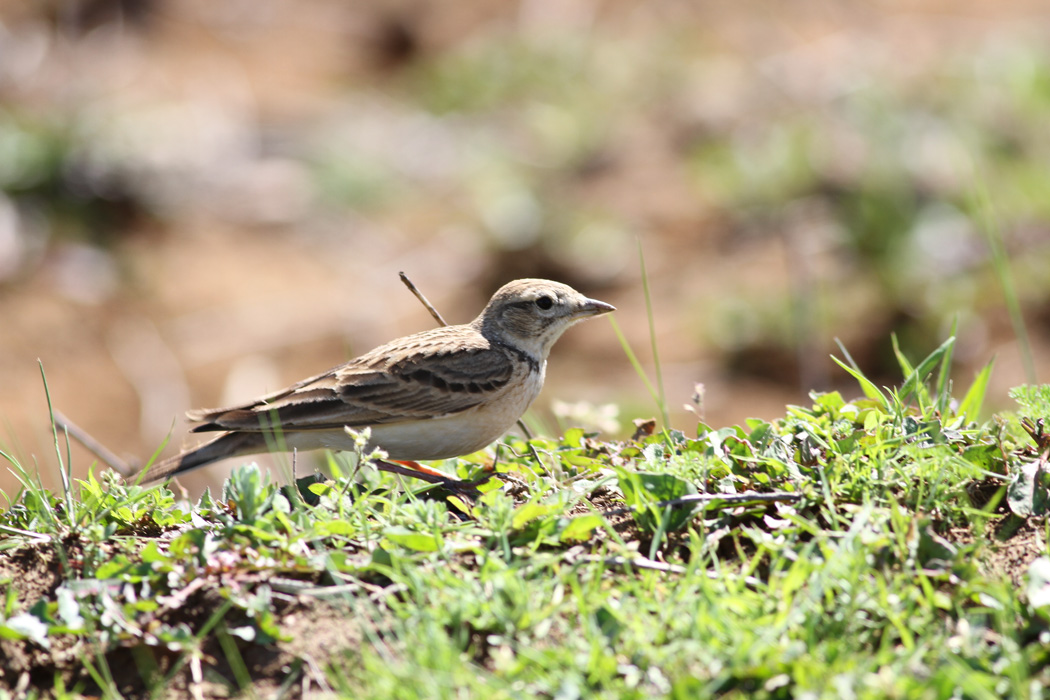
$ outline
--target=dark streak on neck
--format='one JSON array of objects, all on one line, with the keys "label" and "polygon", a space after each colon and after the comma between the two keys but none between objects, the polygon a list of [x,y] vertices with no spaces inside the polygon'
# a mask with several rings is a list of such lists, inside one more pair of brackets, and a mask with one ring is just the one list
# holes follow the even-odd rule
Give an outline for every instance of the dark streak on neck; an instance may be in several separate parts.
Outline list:
[{"label": "dark streak on neck", "polygon": [[513,354],[520,360],[527,363],[531,372],[540,372],[540,361],[535,357],[529,353],[519,348],[500,340],[496,340],[492,343]]}]

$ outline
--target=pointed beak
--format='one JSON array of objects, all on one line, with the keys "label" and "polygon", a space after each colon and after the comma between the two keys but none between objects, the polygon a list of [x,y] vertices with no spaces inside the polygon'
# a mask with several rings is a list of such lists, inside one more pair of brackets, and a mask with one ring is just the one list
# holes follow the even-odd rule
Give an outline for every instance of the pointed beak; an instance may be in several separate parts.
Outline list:
[{"label": "pointed beak", "polygon": [[588,298],[580,308],[577,315],[582,318],[586,318],[603,314],[615,311],[615,307],[607,303],[593,299]]}]

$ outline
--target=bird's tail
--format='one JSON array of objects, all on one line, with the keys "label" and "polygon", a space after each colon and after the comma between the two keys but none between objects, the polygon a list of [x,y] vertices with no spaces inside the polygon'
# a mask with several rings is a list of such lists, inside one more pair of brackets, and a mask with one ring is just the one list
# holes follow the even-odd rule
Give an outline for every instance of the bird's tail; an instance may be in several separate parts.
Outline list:
[{"label": "bird's tail", "polygon": [[221,435],[202,445],[151,465],[142,479],[143,482],[151,482],[165,479],[219,460],[266,451],[267,447],[266,435],[262,433],[240,432],[232,432]]}]

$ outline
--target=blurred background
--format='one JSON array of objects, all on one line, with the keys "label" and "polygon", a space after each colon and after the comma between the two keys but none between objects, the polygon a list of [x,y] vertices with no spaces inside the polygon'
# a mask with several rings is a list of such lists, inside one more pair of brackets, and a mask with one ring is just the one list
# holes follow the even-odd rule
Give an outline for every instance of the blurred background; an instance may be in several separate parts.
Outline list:
[{"label": "blurred background", "polygon": [[[431,327],[434,322],[397,279],[403,269],[452,323],[470,320],[500,284],[523,275],[554,278],[618,306],[617,321],[654,378],[639,252],[645,252],[661,370],[674,426],[691,433],[697,419],[682,408],[702,381],[704,420],[717,426],[782,415],[785,403],[807,403],[809,389],[859,391],[829,359],[837,336],[877,383],[900,383],[889,340],[894,331],[914,361],[936,348],[958,320],[955,380],[960,394],[983,364],[996,357],[990,408],[1007,406],[1007,388],[1049,375],[1050,341],[1050,10],[1042,0],[876,2],[617,0],[371,0],[367,2],[267,0],[0,0],[0,444],[57,485],[40,360],[56,407],[123,458],[143,461],[171,435],[165,455],[192,443],[181,415],[188,408],[246,400],[327,368],[399,335]],[[552,428],[582,422],[617,438],[657,410],[605,319],[573,329],[556,347],[536,416]],[[1004,278],[1016,288],[1033,350],[1026,355],[1007,313]],[[74,470],[82,475],[94,459],[74,445]],[[1009,264],[1010,276],[996,270],[994,250]],[[220,484],[222,471],[211,469],[198,478]],[[0,487],[11,495],[16,483],[3,472]]]}]

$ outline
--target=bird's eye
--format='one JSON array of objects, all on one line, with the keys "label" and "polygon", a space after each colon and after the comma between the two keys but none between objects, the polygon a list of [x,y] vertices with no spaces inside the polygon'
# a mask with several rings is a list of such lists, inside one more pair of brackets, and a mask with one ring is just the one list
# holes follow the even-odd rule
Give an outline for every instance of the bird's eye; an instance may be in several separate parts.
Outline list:
[{"label": "bird's eye", "polygon": [[547,310],[551,309],[554,303],[552,299],[548,296],[542,296],[535,300],[536,306],[542,310]]}]

